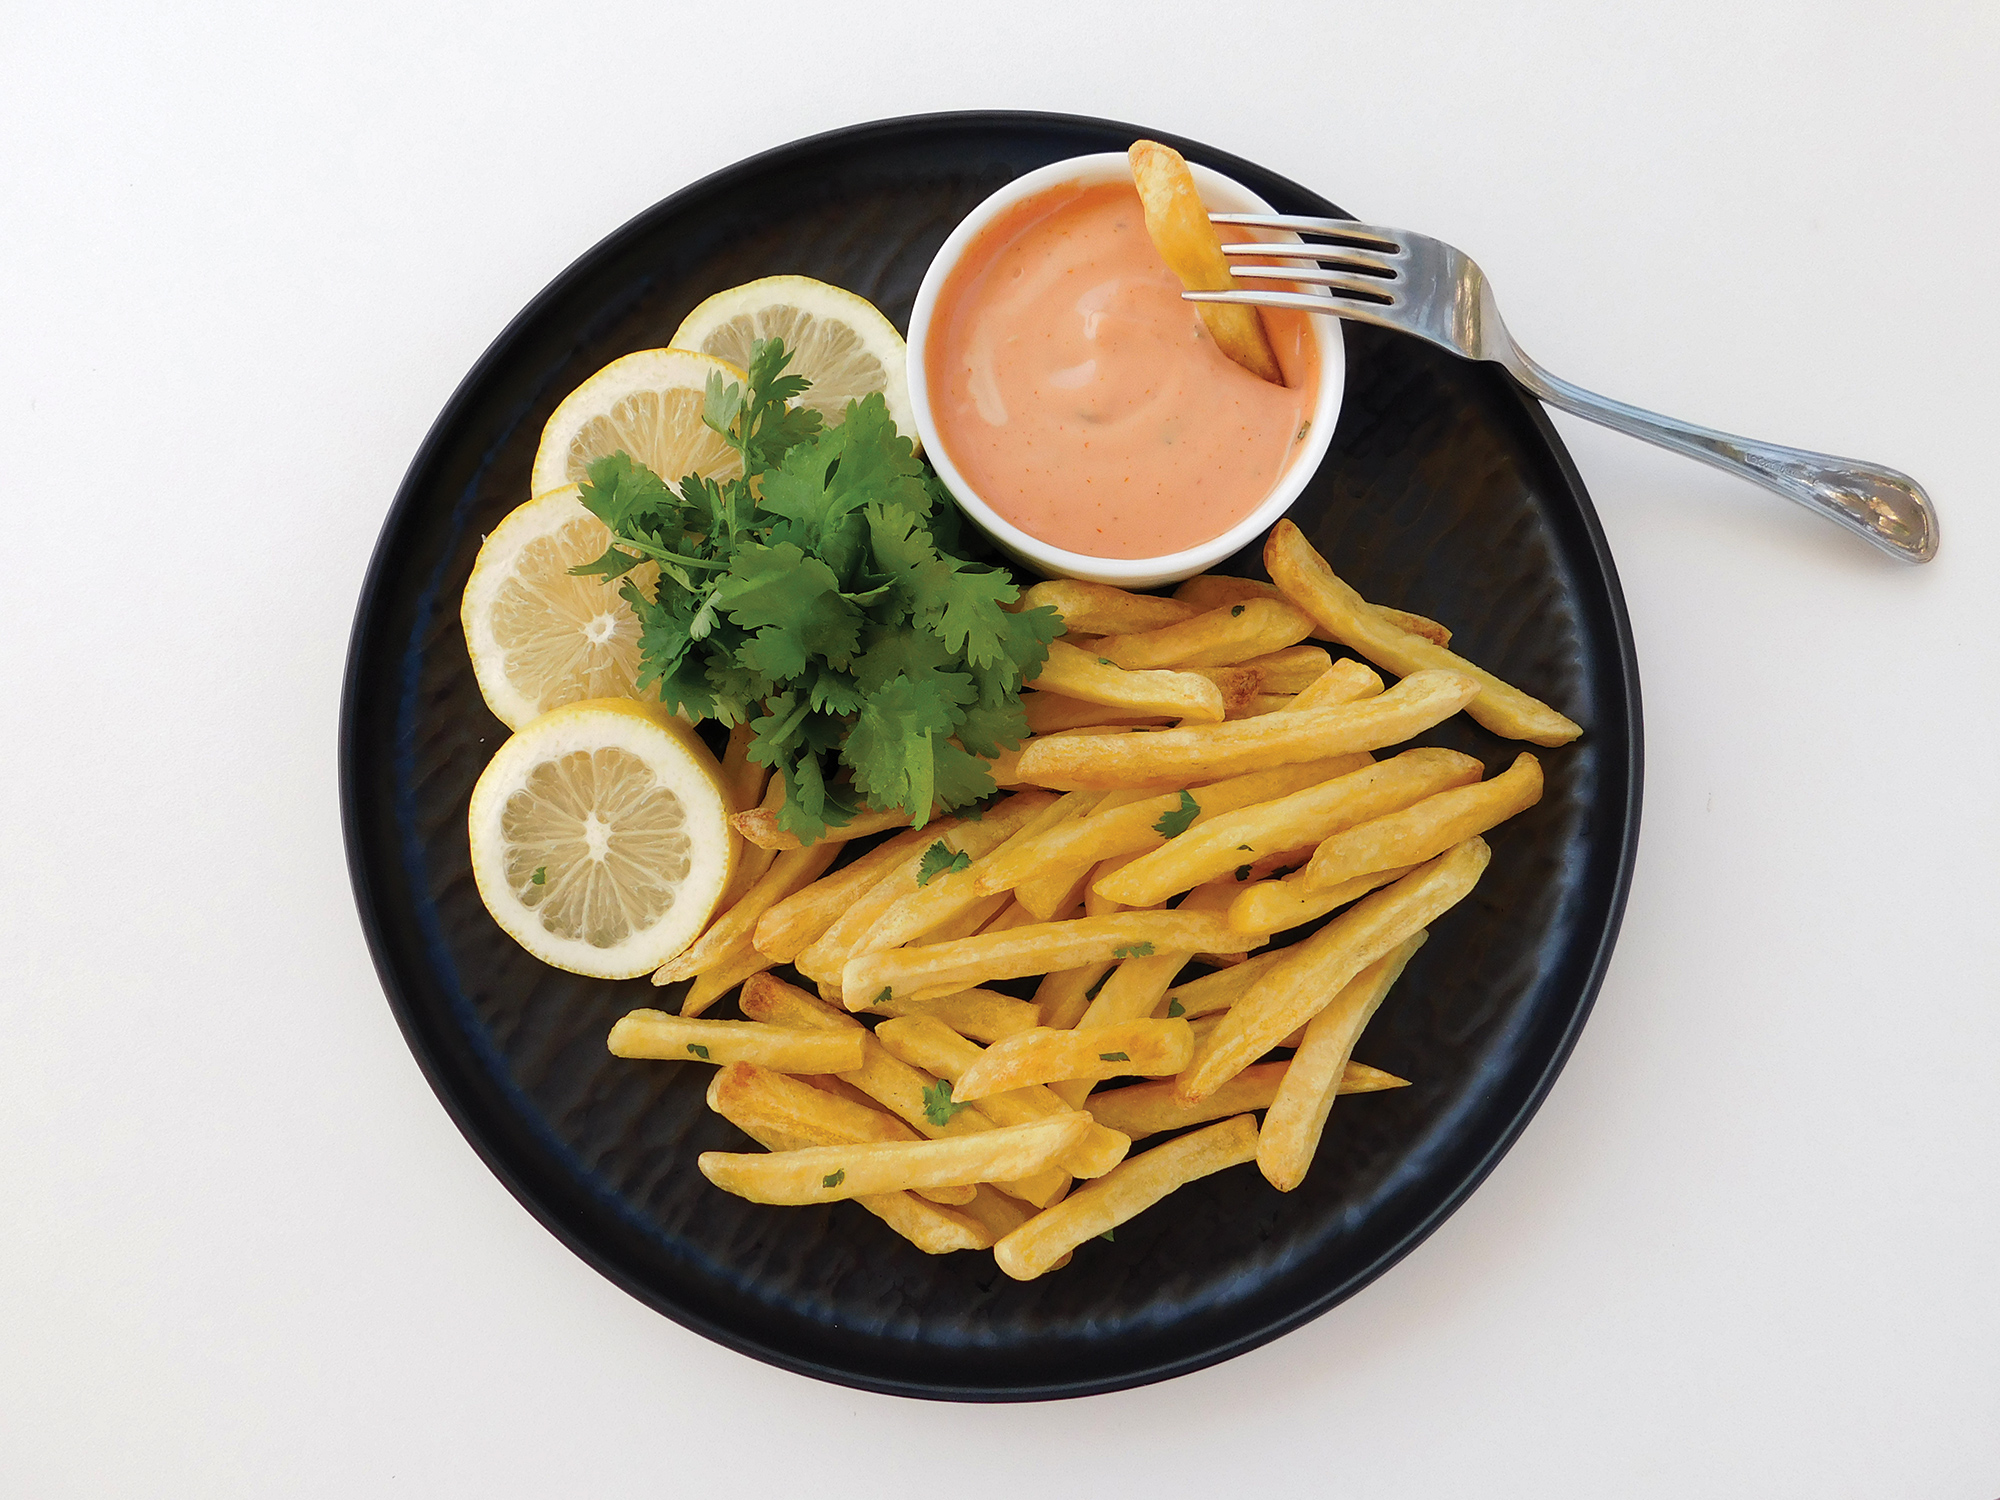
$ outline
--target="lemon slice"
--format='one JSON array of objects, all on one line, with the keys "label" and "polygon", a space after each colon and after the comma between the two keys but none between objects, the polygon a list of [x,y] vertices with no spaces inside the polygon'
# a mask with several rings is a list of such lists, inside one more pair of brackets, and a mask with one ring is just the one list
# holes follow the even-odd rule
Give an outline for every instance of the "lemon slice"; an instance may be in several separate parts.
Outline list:
[{"label": "lemon slice", "polygon": [[719,372],[729,382],[742,384],[747,378],[741,367],[688,349],[652,349],[629,354],[604,367],[575,389],[557,408],[546,425],[531,470],[530,496],[586,479],[590,462],[622,450],[672,485],[690,473],[724,480],[740,472],[740,458],[700,417],[708,375]]},{"label": "lemon slice", "polygon": [[594,977],[619,979],[648,974],[676,955],[702,931],[730,877],[733,855],[720,767],[691,729],[658,709],[624,699],[598,699],[560,707],[527,723],[502,745],[474,787],[468,816],[471,862],[479,894],[497,923],[529,952],[558,968]]},{"label": "lemon slice", "polygon": [[[640,660],[638,620],[620,594],[621,580],[569,575],[568,568],[597,559],[610,543],[610,531],[582,505],[576,485],[566,485],[515,508],[487,538],[477,558],[462,599],[461,620],[480,691],[494,714],[513,730],[550,709],[585,698],[632,697]],[[656,584],[658,567],[648,561],[626,574],[648,595]]]},{"label": "lemon slice", "polygon": [[700,351],[747,368],[756,340],[779,337],[794,356],[787,372],[802,375],[813,382],[800,403],[820,411],[829,425],[838,425],[848,402],[879,391],[900,433],[919,444],[908,393],[906,344],[894,325],[866,299],[846,290],[803,276],[774,276],[748,283],[711,296],[686,318],[671,340],[672,348]]}]

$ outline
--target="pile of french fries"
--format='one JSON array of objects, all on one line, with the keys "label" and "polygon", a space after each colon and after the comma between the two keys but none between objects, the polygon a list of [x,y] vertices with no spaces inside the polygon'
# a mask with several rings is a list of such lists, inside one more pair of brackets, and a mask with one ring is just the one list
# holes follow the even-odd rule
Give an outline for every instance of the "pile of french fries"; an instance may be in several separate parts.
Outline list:
[{"label": "pile of french fries", "polygon": [[[1287,1192],[1304,1180],[1337,1097],[1406,1084],[1351,1057],[1363,1029],[1437,919],[1473,888],[1490,858],[1482,834],[1539,800],[1543,773],[1530,752],[1490,779],[1475,758],[1432,747],[1385,753],[1463,709],[1496,734],[1552,747],[1581,733],[1571,720],[1450,652],[1443,626],[1362,600],[1287,521],[1264,549],[1272,584],[1203,575],[1165,599],[1067,580],[1033,586],[1022,604],[1055,606],[1067,629],[1026,698],[1034,736],[994,764],[1003,795],[976,815],[934,817],[917,829],[904,810],[865,814],[808,848],[779,832],[779,806],[735,743],[725,762],[745,846],[732,889],[706,932],[654,980],[693,980],[679,1015],[638,1009],[615,1023],[608,1044],[617,1056],[715,1064],[707,1101],[765,1151],[703,1153],[699,1168],[717,1186],[758,1203],[854,1201],[928,1253],[990,1248],[1008,1276],[1035,1278],[1192,1180],[1246,1161]],[[743,1022],[702,1016],[739,986]],[[1363,660],[1332,657],[1314,638],[1344,647],[1400,678],[1392,688]],[[1032,1001],[986,987],[1039,975]],[[892,834],[835,869],[857,838]],[[769,972],[788,963],[809,989]],[[1185,1131],[1135,1154],[1133,1142]]]}]

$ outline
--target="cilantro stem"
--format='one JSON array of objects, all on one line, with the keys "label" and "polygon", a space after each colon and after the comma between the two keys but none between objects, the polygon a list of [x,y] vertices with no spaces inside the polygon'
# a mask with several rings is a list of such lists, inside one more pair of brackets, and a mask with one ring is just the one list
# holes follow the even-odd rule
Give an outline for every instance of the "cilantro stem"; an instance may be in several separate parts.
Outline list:
[{"label": "cilantro stem", "polygon": [[688,557],[657,546],[649,542],[622,534],[617,539],[620,545],[632,548],[658,562],[711,570],[722,570],[728,567],[726,563]]}]

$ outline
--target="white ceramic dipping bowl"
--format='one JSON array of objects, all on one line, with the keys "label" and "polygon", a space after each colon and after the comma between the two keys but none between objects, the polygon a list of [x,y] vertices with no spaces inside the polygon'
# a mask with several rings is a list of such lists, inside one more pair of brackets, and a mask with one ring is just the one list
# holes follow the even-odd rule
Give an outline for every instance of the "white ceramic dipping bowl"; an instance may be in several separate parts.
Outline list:
[{"label": "white ceramic dipping bowl", "polygon": [[[1256,539],[1288,510],[1322,462],[1335,428],[1344,389],[1344,347],[1338,318],[1327,316],[1309,320],[1319,343],[1319,387],[1307,439],[1276,484],[1257,507],[1218,536],[1188,549],[1148,558],[1104,558],[1070,551],[1038,539],[1000,516],[964,477],[938,433],[928,388],[926,349],[939,294],[969,247],[994,220],[1022,201],[1064,184],[1090,186],[1131,179],[1130,161],[1123,153],[1102,153],[1066,159],[1029,172],[993,194],[971,212],[948,237],[928,269],[916,297],[908,331],[908,381],[916,425],[927,457],[966,513],[1008,556],[1045,577],[1070,577],[1139,589],[1179,581],[1206,569]],[[1204,203],[1214,212],[1273,213],[1272,206],[1234,180],[1202,165],[1190,165]],[[1297,236],[1245,234],[1241,237],[1297,240]]]}]

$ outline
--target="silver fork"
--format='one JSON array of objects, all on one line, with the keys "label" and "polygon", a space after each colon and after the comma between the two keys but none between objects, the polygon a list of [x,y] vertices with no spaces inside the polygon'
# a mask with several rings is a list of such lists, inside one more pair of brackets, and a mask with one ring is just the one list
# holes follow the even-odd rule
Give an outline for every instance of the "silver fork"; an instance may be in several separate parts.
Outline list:
[{"label": "silver fork", "polygon": [[1518,348],[1502,321],[1491,288],[1479,267],[1459,250],[1426,235],[1329,218],[1217,213],[1209,216],[1216,224],[1320,235],[1331,245],[1285,241],[1224,244],[1223,253],[1319,262],[1320,266],[1231,264],[1237,278],[1275,280],[1324,288],[1331,296],[1272,289],[1183,293],[1190,301],[1246,304],[1330,314],[1415,335],[1466,358],[1495,361],[1536,396],[1556,407],[1750,479],[1834,521],[1898,559],[1921,563],[1936,556],[1939,524],[1928,496],[1911,477],[1879,465],[1748,439],[1685,423],[1594,394],[1548,373]]}]

